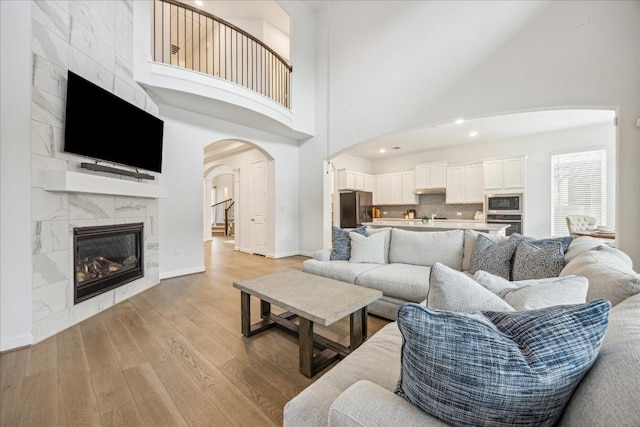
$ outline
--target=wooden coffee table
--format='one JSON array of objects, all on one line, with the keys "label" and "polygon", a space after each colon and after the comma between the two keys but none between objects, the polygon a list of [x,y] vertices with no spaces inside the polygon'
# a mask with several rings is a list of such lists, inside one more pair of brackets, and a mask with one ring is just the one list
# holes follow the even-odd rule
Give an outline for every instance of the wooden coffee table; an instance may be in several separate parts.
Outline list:
[{"label": "wooden coffee table", "polygon": [[[357,348],[367,336],[367,305],[382,297],[382,292],[295,270],[288,270],[281,272],[234,282],[233,286],[241,291],[241,325],[243,336],[248,337],[276,326],[296,335],[299,340],[299,354],[300,370],[306,377],[311,377],[338,358],[344,357]],[[348,346],[339,343],[314,333],[313,328],[314,323],[327,326],[347,316],[350,315],[350,341]],[[263,321],[251,325],[250,295],[260,298],[260,313]],[[278,315],[271,312],[271,303],[287,311]],[[318,347],[321,351],[314,356],[314,347]],[[298,316],[298,324],[291,320]]]}]

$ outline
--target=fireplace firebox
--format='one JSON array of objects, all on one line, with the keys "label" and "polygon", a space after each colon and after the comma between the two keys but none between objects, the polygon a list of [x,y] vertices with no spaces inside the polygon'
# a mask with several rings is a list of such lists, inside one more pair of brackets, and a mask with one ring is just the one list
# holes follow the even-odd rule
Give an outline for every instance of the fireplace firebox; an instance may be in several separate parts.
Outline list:
[{"label": "fireplace firebox", "polygon": [[123,285],[144,276],[143,265],[143,223],[132,223],[115,225],[74,228],[74,304],[78,303]]}]

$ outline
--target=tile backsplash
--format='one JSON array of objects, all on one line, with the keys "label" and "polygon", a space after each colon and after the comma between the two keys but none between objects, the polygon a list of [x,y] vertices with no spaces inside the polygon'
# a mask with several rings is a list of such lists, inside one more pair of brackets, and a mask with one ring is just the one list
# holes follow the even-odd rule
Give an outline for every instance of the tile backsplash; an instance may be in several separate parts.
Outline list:
[{"label": "tile backsplash", "polygon": [[[421,218],[436,213],[436,218],[459,219],[470,220],[474,219],[475,211],[483,211],[483,203],[471,204],[445,204],[445,194],[425,194],[419,196],[419,205],[374,205],[381,210],[381,218],[404,218],[404,213],[409,209],[416,209],[416,218]],[[459,211],[461,216],[456,216]]]}]

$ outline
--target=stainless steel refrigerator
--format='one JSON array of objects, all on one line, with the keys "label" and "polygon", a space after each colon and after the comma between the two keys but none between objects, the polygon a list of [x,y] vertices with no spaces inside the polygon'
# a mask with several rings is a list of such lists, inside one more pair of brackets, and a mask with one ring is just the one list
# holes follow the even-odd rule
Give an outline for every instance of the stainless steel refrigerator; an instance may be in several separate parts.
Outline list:
[{"label": "stainless steel refrigerator", "polygon": [[360,226],[363,223],[372,221],[372,192],[357,191],[340,194],[340,228],[352,228]]}]

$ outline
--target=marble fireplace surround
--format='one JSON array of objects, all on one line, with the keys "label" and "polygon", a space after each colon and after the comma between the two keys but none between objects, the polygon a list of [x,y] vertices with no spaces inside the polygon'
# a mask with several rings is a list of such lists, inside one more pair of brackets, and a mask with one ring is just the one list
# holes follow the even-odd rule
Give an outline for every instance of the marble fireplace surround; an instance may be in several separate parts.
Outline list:
[{"label": "marble fireplace surround", "polygon": [[[32,331],[34,344],[159,283],[159,262],[158,217],[159,199],[168,197],[168,188],[155,182],[139,182],[133,178],[55,169],[44,170],[41,190],[35,189],[33,233],[33,277],[32,310],[33,324]],[[81,227],[133,223],[144,222],[143,248],[144,252],[144,276],[114,289],[74,305],[73,228]]]}]

